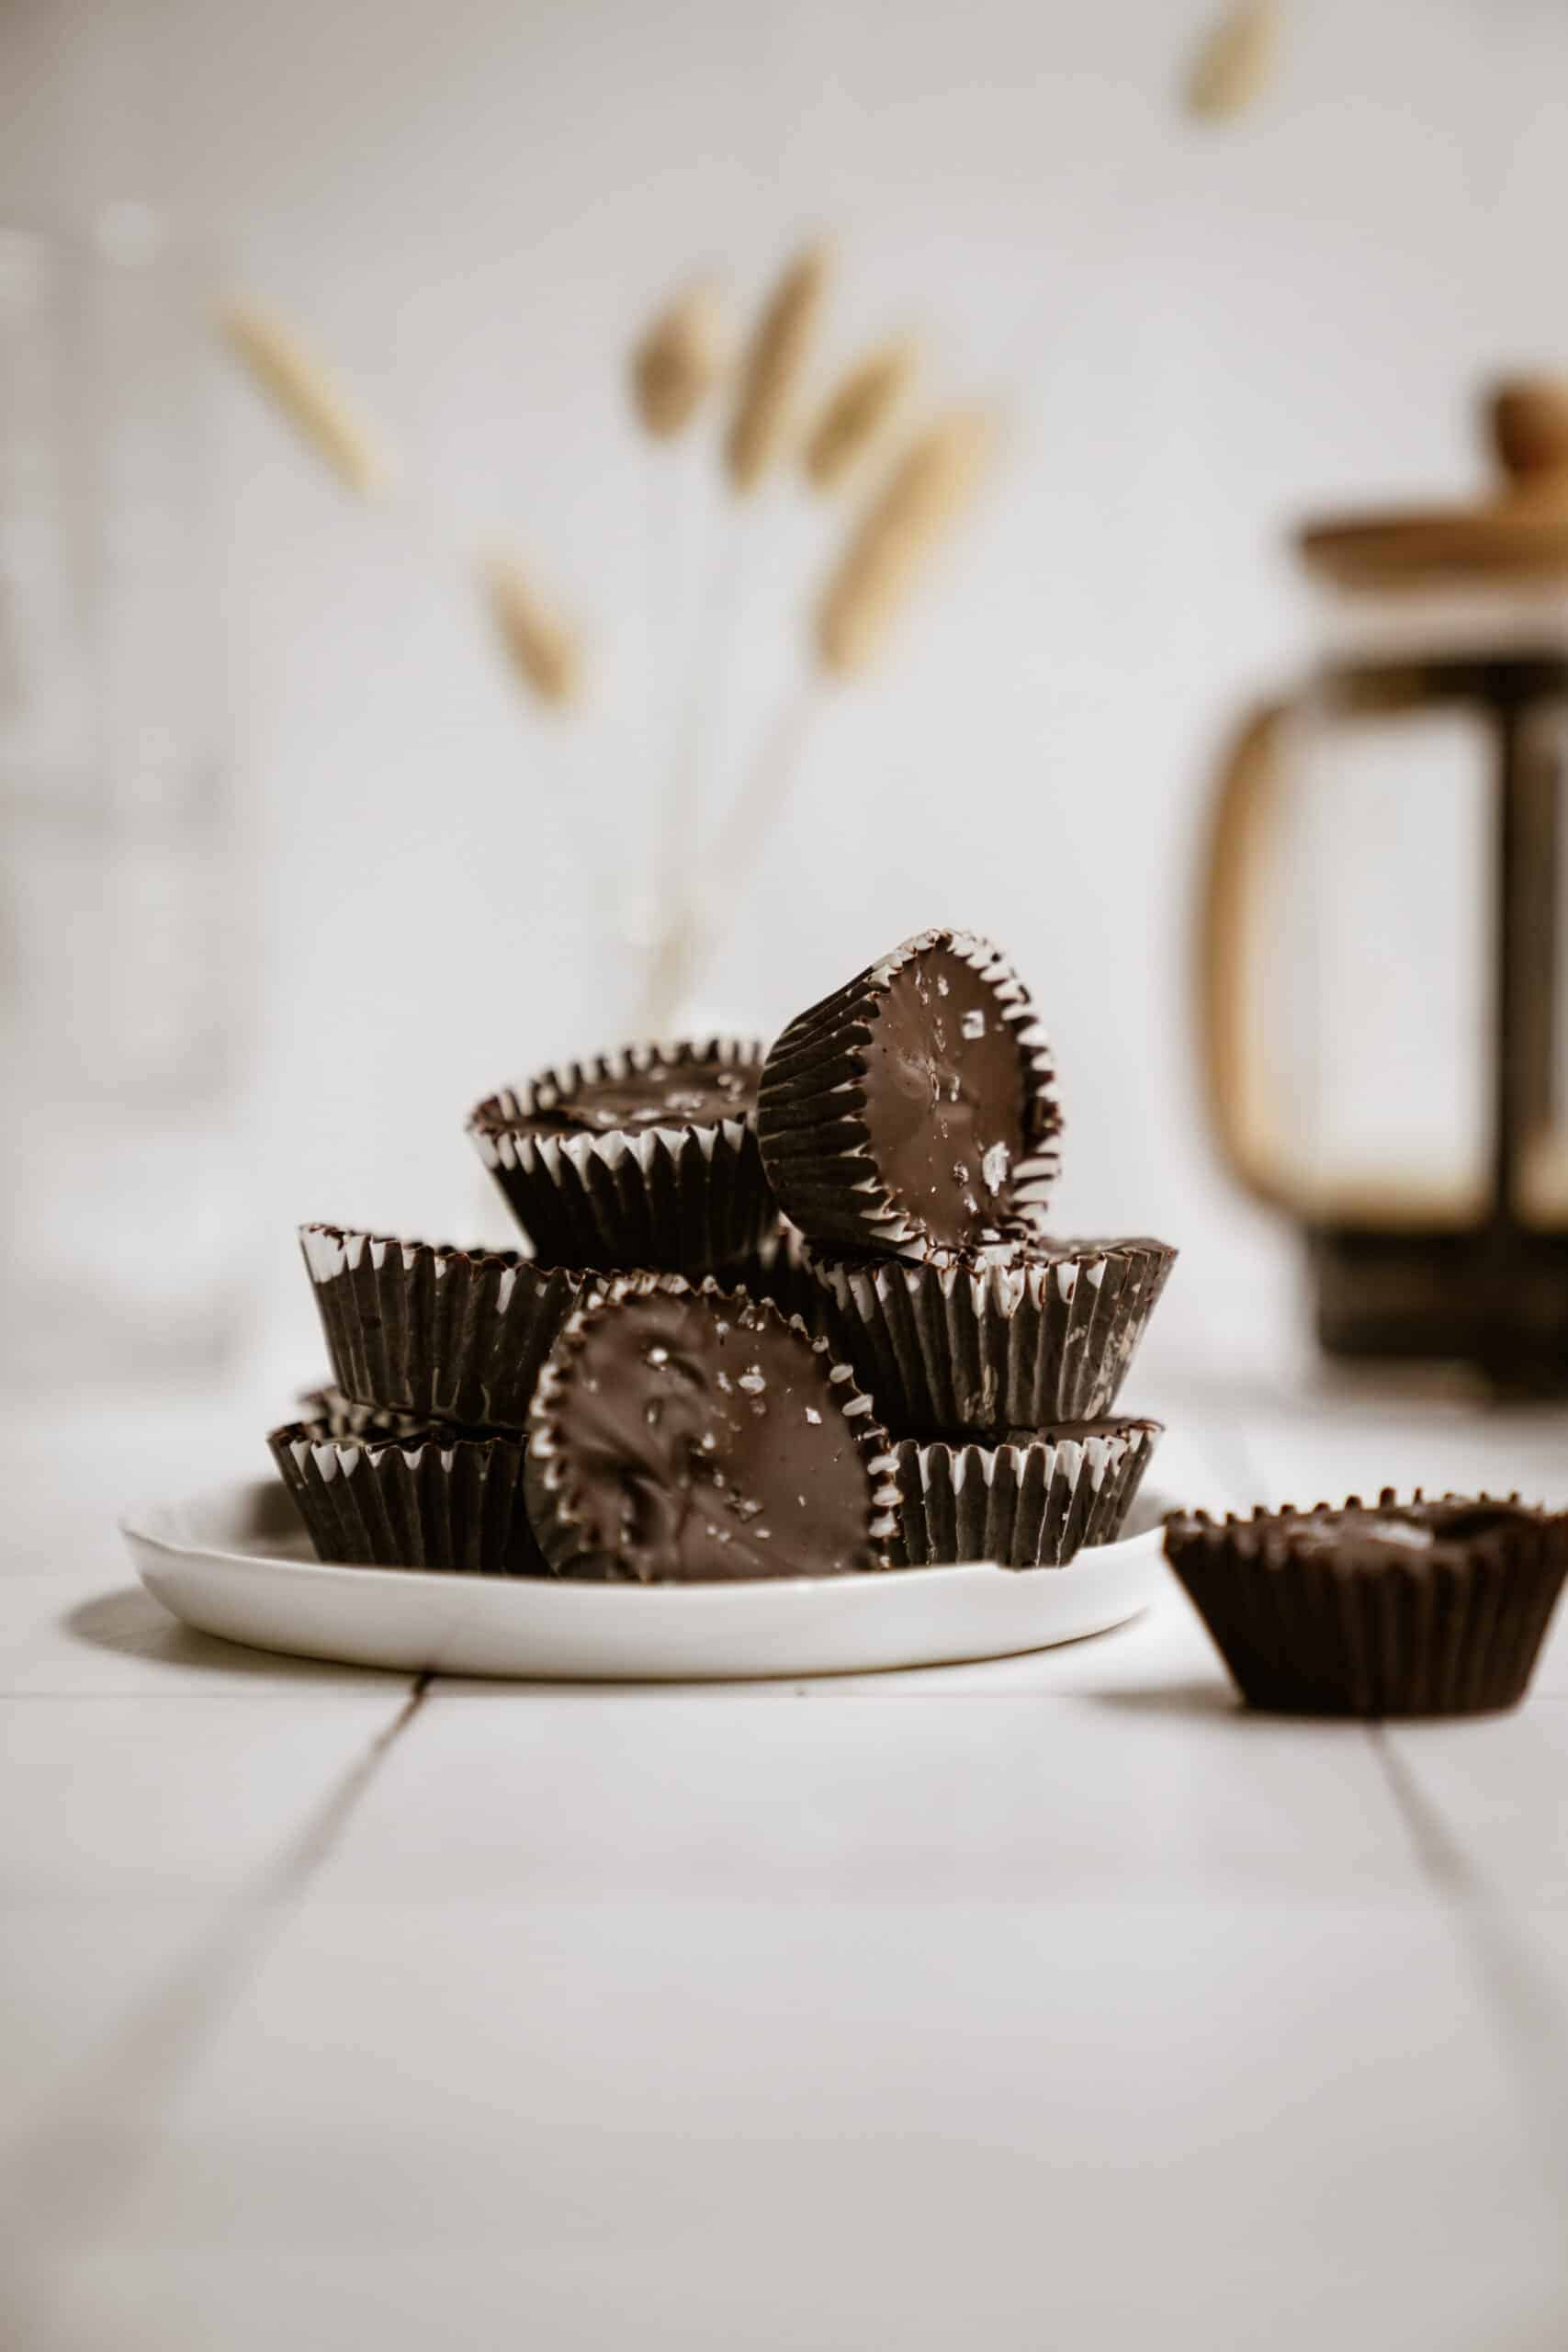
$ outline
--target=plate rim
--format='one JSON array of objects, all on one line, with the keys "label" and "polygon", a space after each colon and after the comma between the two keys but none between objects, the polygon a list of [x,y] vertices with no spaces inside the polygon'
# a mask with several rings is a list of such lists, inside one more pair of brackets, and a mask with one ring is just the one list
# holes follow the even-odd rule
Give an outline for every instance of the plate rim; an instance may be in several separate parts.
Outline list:
[{"label": "plate rim", "polygon": [[[147,1522],[157,1514],[285,1491],[271,1479],[236,1477],[182,1495],[147,1499],[117,1513],[116,1529],[129,1546],[144,1545],[171,1560],[252,1571],[259,1566],[336,1584],[352,1577],[357,1589],[369,1578],[375,1586],[451,1595],[456,1580],[465,1589],[576,1596],[568,1605],[624,1610],[630,1594],[639,1595],[638,1608],[746,1607],[754,1596],[792,1596],[926,1590],[984,1581],[1059,1576],[1088,1566],[1127,1560],[1135,1549],[1158,1544],[1161,1521],[1137,1533],[1085,1549],[1057,1568],[1016,1569],[990,1560],[856,1572],[841,1577],[795,1575],[686,1584],[520,1577],[293,1558],[275,1550],[241,1551],[160,1533]],[[1175,1507],[1156,1485],[1147,1496],[1164,1510]]]}]

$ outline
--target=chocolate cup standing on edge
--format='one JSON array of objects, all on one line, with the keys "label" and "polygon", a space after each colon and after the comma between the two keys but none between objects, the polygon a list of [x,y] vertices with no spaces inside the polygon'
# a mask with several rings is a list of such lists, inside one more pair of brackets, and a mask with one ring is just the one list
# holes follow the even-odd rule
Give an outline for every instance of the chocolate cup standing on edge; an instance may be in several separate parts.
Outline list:
[{"label": "chocolate cup standing on edge", "polygon": [[759,1149],[753,1113],[763,1049],[757,1042],[718,1040],[638,1048],[553,1071],[488,1099],[472,1114],[468,1130],[543,1265],[710,1271],[746,1257],[775,1223],[776,1212]]},{"label": "chocolate cup standing on edge", "polygon": [[835,1334],[886,1425],[900,1435],[942,1439],[1099,1419],[1112,1410],[1127,1369],[1176,1258],[1174,1249],[1156,1239],[1015,1243],[968,1254],[939,1253],[920,1261],[810,1249],[811,1264],[833,1299]]},{"label": "chocolate cup standing on edge", "polygon": [[1246,1702],[1258,1709],[1299,1714],[1362,1718],[1457,1715],[1505,1710],[1522,1698],[1568,1566],[1568,1518],[1484,1497],[1400,1501],[1391,1487],[1370,1510],[1354,1497],[1341,1509],[1289,1510],[1215,1521],[1201,1512],[1174,1515],[1166,1522],[1166,1556],[1198,1610]]},{"label": "chocolate cup standing on edge", "polygon": [[1122,1419],[1066,1427],[993,1443],[904,1441],[895,1442],[902,1542],[894,1553],[900,1565],[914,1566],[983,1561],[1019,1570],[1064,1566],[1084,1547],[1110,1543],[1121,1532],[1162,1430],[1156,1421]]},{"label": "chocolate cup standing on edge", "polygon": [[826,1345],[765,1301],[671,1275],[638,1273],[618,1278],[569,1321],[536,1388],[528,1444],[527,1497],[540,1546],[558,1573],[676,1584],[854,1573],[886,1567],[886,1545],[897,1531],[891,1455],[869,1404]]},{"label": "chocolate cup standing on edge", "polygon": [[444,1432],[398,1441],[333,1438],[322,1423],[297,1422],[270,1432],[267,1443],[321,1559],[332,1563],[513,1577],[547,1575],[525,1505],[525,1449],[517,1438],[451,1439]]},{"label": "chocolate cup standing on edge", "polygon": [[1052,1061],[1023,987],[994,947],[970,933],[939,929],[919,934],[790,1023],[766,1057],[756,1115],[764,1165],[784,1211],[811,1241],[919,1256],[931,1248],[971,1246],[997,1238],[1040,1212],[1057,1170],[1060,1125]]},{"label": "chocolate cup standing on edge", "polygon": [[516,1253],[402,1240],[331,1224],[302,1226],[299,1237],[337,1385],[359,1405],[474,1426],[522,1430],[539,1372],[568,1316],[604,1276],[585,1271],[545,1268]]}]

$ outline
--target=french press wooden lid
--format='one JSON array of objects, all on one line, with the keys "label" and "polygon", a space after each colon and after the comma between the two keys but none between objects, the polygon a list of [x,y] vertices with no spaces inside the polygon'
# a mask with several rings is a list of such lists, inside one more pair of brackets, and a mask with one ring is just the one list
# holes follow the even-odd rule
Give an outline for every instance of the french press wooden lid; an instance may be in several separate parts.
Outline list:
[{"label": "french press wooden lid", "polygon": [[1516,579],[1568,572],[1568,378],[1540,376],[1506,379],[1489,392],[1483,409],[1489,442],[1503,476],[1493,497],[1470,504],[1353,514],[1307,522],[1298,535],[1297,547],[1309,571],[1338,586],[1356,589],[1418,587],[1449,580]]}]

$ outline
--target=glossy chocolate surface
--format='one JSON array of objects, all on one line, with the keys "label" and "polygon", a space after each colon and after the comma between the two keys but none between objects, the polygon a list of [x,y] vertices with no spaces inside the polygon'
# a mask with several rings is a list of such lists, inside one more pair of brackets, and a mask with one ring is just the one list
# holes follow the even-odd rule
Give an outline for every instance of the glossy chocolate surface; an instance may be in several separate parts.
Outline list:
[{"label": "glossy chocolate surface", "polygon": [[569,1531],[584,1552],[604,1555],[606,1571],[645,1581],[686,1582],[854,1572],[877,1566],[871,1480],[844,1402],[852,1396],[847,1374],[834,1380],[830,1362],[767,1305],[727,1295],[656,1292],[607,1300],[584,1313],[564,1345],[538,1408],[553,1492],[577,1527]]},{"label": "glossy chocolate surface", "polygon": [[878,1172],[896,1204],[938,1245],[967,1247],[1000,1231],[1007,1216],[1012,1170],[1023,1150],[1027,1073],[1023,1051],[993,990],[970,964],[945,945],[924,949],[897,970],[886,989],[864,1048],[864,1121]]},{"label": "glossy chocolate surface", "polygon": [[569,1089],[540,1085],[534,1090],[532,1114],[516,1124],[536,1132],[637,1132],[650,1128],[713,1125],[749,1115],[755,1108],[761,1068],[709,1058],[611,1077],[589,1077]]}]

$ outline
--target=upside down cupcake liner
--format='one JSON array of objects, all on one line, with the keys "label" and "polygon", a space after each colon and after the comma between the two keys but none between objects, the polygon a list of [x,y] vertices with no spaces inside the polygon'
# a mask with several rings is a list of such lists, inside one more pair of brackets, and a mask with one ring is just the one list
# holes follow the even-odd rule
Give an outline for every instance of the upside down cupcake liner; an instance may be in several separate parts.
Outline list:
[{"label": "upside down cupcake liner", "polygon": [[546,1269],[516,1253],[402,1240],[337,1226],[311,1224],[299,1228],[301,1245],[337,1385],[356,1405],[461,1424],[520,1431],[525,1425],[538,1374],[568,1317],[604,1277],[581,1270]]},{"label": "upside down cupcake liner", "polygon": [[525,1510],[524,1447],[515,1439],[450,1439],[443,1433],[401,1440],[333,1437],[322,1423],[297,1422],[273,1431],[267,1440],[276,1465],[299,1510],[318,1556],[326,1562],[510,1577],[548,1574]]},{"label": "upside down cupcake liner", "polygon": [[1112,1409],[1134,1351],[1174,1262],[1176,1251],[1155,1239],[1040,1243],[963,1256],[938,1254],[921,1261],[809,1250],[810,1261],[833,1299],[835,1333],[884,1422],[898,1435],[949,1438],[1099,1419]]},{"label": "upside down cupcake liner", "polygon": [[765,1058],[756,1121],[767,1173],[784,1212],[808,1237],[841,1247],[923,1253],[929,1247],[980,1240],[1039,1212],[1056,1171],[1059,1126],[1052,1059],[1021,983],[992,944],[965,931],[931,930],[916,936],[790,1023]]},{"label": "upside down cupcake liner", "polygon": [[605,1269],[713,1270],[748,1256],[775,1223],[776,1209],[763,1168],[752,1114],[763,1048],[751,1042],[715,1040],[667,1047],[647,1046],[564,1068],[489,1098],[473,1113],[468,1131],[542,1264]]},{"label": "upside down cupcake liner", "polygon": [[1491,1712],[1512,1706],[1523,1695],[1568,1568],[1568,1519],[1484,1497],[1403,1501],[1386,1488],[1374,1510],[1351,1503],[1216,1521],[1202,1513],[1174,1515],[1167,1523],[1166,1552],[1248,1704],[1292,1713],[1365,1717],[1442,1716]]},{"label": "upside down cupcake liner", "polygon": [[983,1560],[1016,1569],[1063,1566],[1082,1548],[1115,1540],[1126,1520],[1162,1430],[1159,1422],[1123,1419],[1041,1432],[1034,1438],[992,1443],[903,1441],[895,1443],[901,1535],[893,1557],[908,1567]]}]

